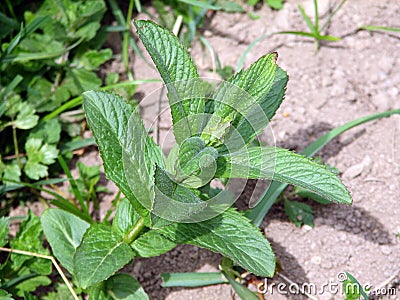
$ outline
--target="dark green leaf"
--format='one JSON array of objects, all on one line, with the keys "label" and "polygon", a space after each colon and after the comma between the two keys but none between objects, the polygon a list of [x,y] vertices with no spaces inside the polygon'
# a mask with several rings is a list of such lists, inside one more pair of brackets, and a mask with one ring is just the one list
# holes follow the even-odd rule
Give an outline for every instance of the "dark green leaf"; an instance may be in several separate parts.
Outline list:
[{"label": "dark green leaf", "polygon": [[177,246],[177,244],[173,242],[154,230],[150,230],[142,235],[131,243],[131,246],[136,252],[140,257],[149,257],[158,256],[167,252],[171,250]]},{"label": "dark green leaf", "polygon": [[199,94],[198,89],[202,90],[202,85],[201,81],[197,80],[198,76],[197,70],[190,56],[176,36],[167,30],[150,21],[135,20],[134,24],[137,30],[138,35],[149,53],[157,68],[168,90],[168,96],[174,125],[174,132],[176,140],[179,144],[186,138],[201,132],[201,123],[198,119],[200,114],[204,113],[204,95]]},{"label": "dark green leaf", "polygon": [[285,211],[289,218],[295,225],[299,227],[303,224],[310,226],[310,227],[314,227],[314,222],[313,224],[314,217],[312,208],[308,205],[300,202],[287,200],[285,199],[284,203]]},{"label": "dark green leaf", "polygon": [[208,249],[212,251],[220,253],[234,261],[247,270],[257,275],[270,277],[274,274],[275,266],[275,258],[272,250],[268,242],[258,229],[249,222],[249,220],[240,213],[232,209],[229,209],[216,217],[199,223],[175,223],[160,229],[159,232],[177,243],[191,244]]},{"label": "dark green leaf", "polygon": [[255,179],[260,178],[272,179],[278,181],[294,185],[311,191],[331,201],[350,204],[352,200],[350,195],[346,188],[337,176],[323,166],[314,162],[309,159],[290,151],[284,149],[272,147],[254,147],[238,151],[234,153],[221,156],[218,160],[220,166],[215,177],[228,178],[251,178]]},{"label": "dark green leaf", "polygon": [[110,227],[100,224],[93,224],[85,233],[81,243],[76,250],[73,260],[74,272],[81,287],[86,288],[108,278],[125,265],[135,256],[130,246],[123,241],[123,236],[113,231]]},{"label": "dark green leaf", "polygon": [[74,215],[59,209],[48,209],[41,215],[41,222],[43,230],[55,256],[66,269],[73,275],[73,266],[72,262],[74,254],[81,241],[84,234],[90,224],[77,217]]}]

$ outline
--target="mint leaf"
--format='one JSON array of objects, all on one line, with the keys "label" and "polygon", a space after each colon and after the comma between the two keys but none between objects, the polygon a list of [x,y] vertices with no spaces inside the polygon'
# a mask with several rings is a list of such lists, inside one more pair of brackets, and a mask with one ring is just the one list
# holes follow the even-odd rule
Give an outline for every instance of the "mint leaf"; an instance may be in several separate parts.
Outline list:
[{"label": "mint leaf", "polygon": [[[145,160],[143,151],[147,151],[152,159],[162,162],[162,154],[161,150],[146,133],[139,117],[132,106],[127,103],[122,97],[110,93],[90,91],[83,94],[85,112],[87,116],[87,120],[92,130],[103,160],[105,172],[108,178],[114,182],[133,205],[135,209],[140,215],[144,217],[148,215],[149,208],[145,208],[137,198],[138,194],[145,203],[147,203],[152,200],[151,191],[151,184],[154,180],[148,181],[150,176],[146,175],[151,171],[151,163]],[[126,169],[131,170],[135,173],[130,174],[130,180],[127,177]],[[135,121],[138,122],[134,128],[129,127],[130,122],[133,126]],[[130,161],[133,157],[140,160],[140,164],[136,161]],[[145,139],[146,148],[142,143],[137,142]],[[132,191],[130,184],[139,190]],[[133,133],[138,133],[139,135],[134,137]],[[129,120],[133,115],[133,120]],[[131,139],[127,141],[129,135]],[[138,141],[132,139],[136,137]],[[135,170],[135,165],[139,168]],[[149,198],[145,198],[146,194]]]},{"label": "mint leaf", "polygon": [[130,246],[123,241],[123,236],[115,232],[109,227],[102,224],[93,224],[85,233],[81,243],[76,250],[73,260],[73,263],[75,274],[79,283],[82,288],[86,288],[108,278],[125,265],[135,256]]},{"label": "mint leaf", "polygon": [[270,277],[274,274],[275,266],[275,258],[272,250],[268,242],[257,227],[251,224],[249,220],[240,213],[233,209],[229,209],[216,217],[199,223],[175,223],[157,230],[159,232],[176,243],[183,244],[191,244],[220,253],[234,261],[247,270],[257,275]]},{"label": "mint leaf", "polygon": [[8,240],[9,226],[9,218],[7,217],[1,217],[0,220],[0,247],[2,247],[7,244]]},{"label": "mint leaf", "polygon": [[58,149],[53,145],[43,144],[42,139],[34,138],[28,138],[28,139],[25,145],[25,149],[27,153],[28,160],[24,168],[24,170],[29,178],[37,180],[48,175],[48,169],[47,165],[54,163],[57,157],[58,153]]},{"label": "mint leaf", "polygon": [[137,214],[129,200],[125,198],[121,200],[121,201],[118,205],[112,224],[112,228],[123,235],[127,234],[131,230],[135,223],[139,220],[140,216]]},{"label": "mint leaf", "polygon": [[43,230],[55,256],[66,269],[73,275],[73,267],[72,263],[74,254],[82,239],[85,232],[90,225],[81,219],[65,211],[58,209],[48,209],[41,215],[41,222]]},{"label": "mint leaf", "polygon": [[307,204],[295,201],[292,201],[285,199],[284,203],[285,211],[289,218],[295,225],[299,227],[303,224],[305,224],[311,227],[314,227],[314,222],[313,224],[314,217],[312,208],[308,205]]},{"label": "mint leaf", "polygon": [[196,219],[196,214],[200,212],[207,207],[207,203],[203,201],[191,190],[181,185],[177,184],[163,168],[157,166],[155,174],[155,198],[152,204],[152,228],[159,228],[167,225],[173,222],[185,222]]},{"label": "mint leaf", "polygon": [[270,179],[294,185],[308,190],[319,195],[327,200],[342,203],[350,204],[352,200],[350,195],[346,188],[337,176],[323,166],[307,158],[285,149],[270,147],[251,147],[253,148],[243,149],[233,153],[220,156],[218,159],[218,167],[216,177],[227,178],[242,178],[255,179],[259,178]]},{"label": "mint leaf", "polygon": [[150,230],[142,235],[131,243],[131,246],[136,252],[140,257],[149,257],[158,256],[167,252],[171,250],[177,246],[177,244],[168,239],[155,230]]},{"label": "mint leaf", "polygon": [[199,80],[195,80],[199,77],[196,67],[188,53],[176,36],[166,29],[150,21],[135,20],[134,24],[137,30],[138,36],[143,43],[155,64],[168,90],[168,95],[174,127],[174,132],[177,143],[179,144],[187,137],[200,133],[201,123],[199,119],[204,111],[204,97],[198,91],[203,89],[203,83]]}]

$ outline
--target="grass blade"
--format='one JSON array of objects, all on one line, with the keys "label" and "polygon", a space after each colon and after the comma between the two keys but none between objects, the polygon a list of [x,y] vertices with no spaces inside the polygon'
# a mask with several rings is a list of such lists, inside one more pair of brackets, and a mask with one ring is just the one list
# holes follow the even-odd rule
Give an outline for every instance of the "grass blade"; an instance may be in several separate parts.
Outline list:
[{"label": "grass blade", "polygon": [[249,44],[249,45],[242,54],[239,59],[237,63],[236,69],[236,73],[237,73],[243,68],[244,62],[249,52],[253,49],[256,44],[262,41],[267,38],[272,36],[274,34],[266,34],[268,35],[263,35],[259,37]]},{"label": "grass blade", "polygon": [[227,279],[223,275],[221,272],[189,272],[185,273],[164,273],[160,274],[162,281],[161,287],[196,287],[227,283],[228,283]]},{"label": "grass blade", "polygon": [[304,8],[299,4],[298,7],[299,11],[300,11],[303,18],[309,28],[313,34],[313,36],[315,36],[319,34],[316,27],[314,25],[309,17],[305,12]]},{"label": "grass blade", "polygon": [[237,282],[230,276],[227,273],[223,272],[224,276],[226,277],[233,288],[240,298],[244,300],[259,300],[259,298],[251,291],[248,288]]},{"label": "grass blade", "polygon": [[370,31],[385,31],[400,32],[400,28],[391,27],[379,26],[367,25],[363,25],[365,26],[361,26],[360,29]]},{"label": "grass blade", "polygon": [[[82,104],[82,96],[78,96],[70,100],[42,118],[41,118],[40,122],[44,122],[48,120],[52,119],[56,117],[63,112],[78,106]],[[118,83],[102,87],[101,90],[110,90],[116,88],[134,85],[136,85],[149,82],[160,82],[160,80],[158,79],[149,79],[145,80],[134,80],[123,82]]]},{"label": "grass blade", "polygon": [[330,23],[332,19],[345,3],[346,1],[347,0],[342,0],[342,1],[332,13],[331,13],[326,21],[320,30],[321,33]]},{"label": "grass blade", "polygon": [[[313,156],[328,143],[341,134],[355,127],[368,122],[378,119],[388,117],[395,114],[400,114],[400,109],[393,110],[362,117],[347,123],[343,125],[333,129],[312,143],[301,152],[301,154],[307,157],[311,157]],[[272,182],[268,190],[264,193],[259,202],[254,208],[247,211],[246,216],[251,220],[254,225],[259,226],[271,207],[279,196],[284,190],[288,185],[276,182]]]},{"label": "grass blade", "polygon": [[320,40],[333,41],[339,41],[340,39],[341,38],[327,35],[318,35],[320,34],[315,35],[314,33],[305,32],[301,31],[280,31],[282,32],[277,32],[277,34],[285,34],[296,35],[301,36],[308,37]]},{"label": "grass blade", "polygon": [[369,298],[361,284],[358,281],[353,275],[346,271],[347,272],[345,272],[347,276],[357,287],[361,295],[363,296],[364,300],[369,300]]},{"label": "grass blade", "polygon": [[211,10],[215,10],[216,11],[221,9],[221,7],[220,6],[216,6],[206,2],[194,0],[177,0],[180,2],[188,4],[194,6],[202,8]]},{"label": "grass blade", "polygon": [[79,203],[81,207],[81,208],[86,215],[89,215],[88,207],[87,206],[84,202],[84,200],[73,177],[68,166],[62,156],[58,156],[58,160],[63,170],[70,182],[73,192]]}]

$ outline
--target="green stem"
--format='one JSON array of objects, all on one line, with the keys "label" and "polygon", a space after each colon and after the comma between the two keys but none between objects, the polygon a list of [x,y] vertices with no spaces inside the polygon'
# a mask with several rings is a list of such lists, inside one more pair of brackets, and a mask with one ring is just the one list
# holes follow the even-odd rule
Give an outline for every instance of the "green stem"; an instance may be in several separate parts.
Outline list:
[{"label": "green stem", "polygon": [[13,130],[13,139],[15,151],[15,154],[19,168],[20,169],[22,169],[22,165],[21,164],[19,151],[17,135],[16,131],[16,127],[14,125],[12,126]]},{"label": "green stem", "polygon": [[145,226],[143,217],[141,217],[136,223],[130,231],[125,235],[124,240],[127,244],[129,244],[133,242],[138,236]]}]

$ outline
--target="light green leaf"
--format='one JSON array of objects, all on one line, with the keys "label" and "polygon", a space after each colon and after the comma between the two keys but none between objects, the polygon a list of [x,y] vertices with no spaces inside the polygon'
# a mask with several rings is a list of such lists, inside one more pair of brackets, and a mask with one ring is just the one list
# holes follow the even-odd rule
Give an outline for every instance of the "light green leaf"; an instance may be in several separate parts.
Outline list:
[{"label": "light green leaf", "polygon": [[48,209],[41,215],[41,222],[43,230],[55,256],[66,269],[73,275],[73,266],[72,262],[74,254],[82,239],[85,232],[90,225],[86,222],[72,214],[60,209]]},{"label": "light green leaf", "polygon": [[29,104],[25,102],[21,102],[17,104],[17,106],[18,112],[17,117],[14,122],[15,127],[21,129],[30,129],[36,126],[38,122],[39,118],[39,116],[35,115],[35,109]]},{"label": "light green leaf", "polygon": [[[29,212],[28,218],[21,223],[20,228],[15,237],[10,243],[12,249],[16,249],[30,252],[43,254],[48,255],[48,250],[44,248],[42,244],[43,240],[42,235],[42,229],[39,218],[30,211]],[[13,268],[16,269],[20,267],[25,263],[29,261],[36,263],[30,266],[31,269],[44,275],[51,274],[52,265],[50,260],[39,258],[14,253],[10,255],[13,262]]]},{"label": "light green leaf", "polygon": [[267,3],[270,7],[278,10],[283,8],[283,0],[266,0]]},{"label": "light green leaf", "polygon": [[25,173],[32,179],[37,180],[48,175],[47,169],[47,165],[54,163],[57,157],[58,153],[58,149],[53,145],[43,144],[42,139],[34,138],[28,138],[28,139],[25,145],[25,149],[27,153],[28,159],[24,169]]},{"label": "light green leaf", "polygon": [[90,50],[84,53],[79,59],[79,63],[85,68],[90,70],[94,70],[104,63],[110,59],[111,59],[112,54],[112,50],[108,48],[107,49],[97,50]]},{"label": "light green leaf", "polygon": [[41,299],[46,300],[76,300],[72,295],[70,291],[67,286],[68,285],[62,284],[57,284],[56,291],[51,292],[41,298]]},{"label": "light green leaf", "polygon": [[303,224],[307,225],[311,227],[314,227],[314,222],[313,224],[314,217],[312,208],[308,205],[307,204],[295,201],[292,201],[285,199],[284,203],[285,211],[289,218],[295,225],[299,227]]},{"label": "light green leaf", "polygon": [[323,166],[307,158],[290,151],[284,149],[271,147],[251,147],[253,148],[244,149],[231,154],[223,155],[218,158],[218,168],[216,177],[227,178],[243,178],[254,179],[261,178],[270,179],[294,185],[306,189],[315,193],[330,201],[350,204],[352,200],[349,193],[346,188],[337,176]]},{"label": "light green leaf", "polygon": [[112,224],[113,229],[122,234],[122,235],[126,235],[133,227],[139,219],[141,217],[135,212],[134,208],[128,199],[125,198],[121,200],[121,201],[118,205]]},{"label": "light green leaf", "polygon": [[84,91],[97,89],[101,86],[102,82],[101,81],[94,72],[81,68],[76,68],[67,73],[68,77],[65,81],[65,87],[67,87],[69,91],[72,95],[78,95]]},{"label": "light green leaf", "polygon": [[200,80],[196,80],[198,77],[197,69],[188,53],[176,36],[166,29],[150,21],[135,20],[134,24],[137,30],[138,35],[149,53],[157,68],[168,90],[168,95],[174,127],[174,132],[176,140],[179,144],[186,138],[201,132],[201,123],[198,119],[200,114],[204,113],[204,95],[198,94],[198,89],[202,90],[203,86]]},{"label": "light green leaf", "polygon": [[7,291],[0,289],[0,300],[14,300],[14,299],[11,294],[10,295]]},{"label": "light green leaf", "polygon": [[37,276],[23,281],[17,285],[15,287],[17,291],[17,295],[22,298],[26,292],[27,293],[35,291],[38,287],[43,286],[47,286],[51,284],[51,281],[49,277],[45,276]]},{"label": "light green leaf", "polygon": [[130,275],[122,273],[111,276],[108,280],[90,288],[89,293],[91,299],[102,300],[147,300],[149,299],[147,295],[142,287],[138,281]]},{"label": "light green leaf", "polygon": [[2,178],[3,182],[12,181],[20,181],[21,171],[16,160],[13,160],[11,164],[4,165],[3,175]]},{"label": "light green leaf", "polygon": [[251,272],[257,275],[270,277],[274,274],[275,266],[275,258],[272,250],[268,242],[258,228],[251,224],[249,220],[240,213],[233,209],[229,209],[216,217],[199,223],[175,223],[157,230],[162,234],[176,243],[185,244],[190,244],[205,248],[215,252],[220,253],[234,261],[242,267]]},{"label": "light green leaf", "polygon": [[128,263],[134,256],[133,250],[123,240],[123,236],[115,232],[109,227],[102,224],[93,224],[85,233],[81,243],[76,250],[73,260],[74,272],[81,287],[86,288],[101,281],[105,280]]},{"label": "light green leaf", "polygon": [[8,240],[9,226],[9,218],[7,217],[1,217],[0,220],[0,247],[2,247],[7,244]]},{"label": "light green leaf", "polygon": [[42,122],[31,131],[29,135],[29,138],[35,138],[40,139],[45,143],[50,144],[54,144],[58,143],[60,139],[61,127],[61,126],[57,118],[53,118],[55,119],[47,120],[49,121]]},{"label": "light green leaf", "polygon": [[140,257],[149,257],[158,256],[167,252],[171,250],[177,246],[177,244],[173,242],[154,230],[150,230],[142,235],[131,243],[131,246],[136,252]]}]

